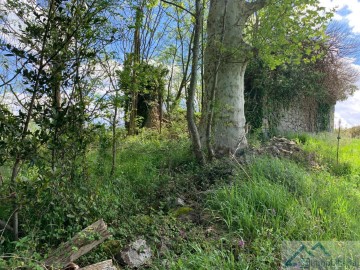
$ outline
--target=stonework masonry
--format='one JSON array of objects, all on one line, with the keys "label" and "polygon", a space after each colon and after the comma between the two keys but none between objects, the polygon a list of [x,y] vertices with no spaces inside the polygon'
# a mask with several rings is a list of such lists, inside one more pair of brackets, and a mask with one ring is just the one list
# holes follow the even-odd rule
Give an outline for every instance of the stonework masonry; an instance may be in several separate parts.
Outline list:
[{"label": "stonework masonry", "polygon": [[[305,100],[298,100],[286,109],[281,109],[279,116],[278,123],[276,129],[279,133],[296,132],[311,132],[326,131],[330,131],[334,130],[334,119],[335,105],[331,106],[329,111],[327,115],[320,116],[317,109],[317,105],[310,102],[306,102]],[[321,116],[327,123],[326,127],[320,127],[319,120]]]}]

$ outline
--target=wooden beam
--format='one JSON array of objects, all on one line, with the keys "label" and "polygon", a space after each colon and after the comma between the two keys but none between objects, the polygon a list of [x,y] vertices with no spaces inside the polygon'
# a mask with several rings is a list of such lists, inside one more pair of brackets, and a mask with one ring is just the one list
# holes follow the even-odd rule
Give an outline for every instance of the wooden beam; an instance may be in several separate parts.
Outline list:
[{"label": "wooden beam", "polygon": [[104,221],[101,219],[94,223],[75,235],[72,239],[66,242],[61,244],[56,250],[49,255],[45,261],[45,265],[50,266],[48,267],[62,268],[66,267],[68,264],[76,260],[83,255],[87,253],[111,236]]}]

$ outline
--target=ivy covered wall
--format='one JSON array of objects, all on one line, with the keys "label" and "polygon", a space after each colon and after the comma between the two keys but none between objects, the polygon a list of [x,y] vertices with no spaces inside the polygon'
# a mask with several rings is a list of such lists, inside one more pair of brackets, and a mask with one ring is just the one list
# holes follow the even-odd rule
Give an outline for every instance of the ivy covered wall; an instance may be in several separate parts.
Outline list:
[{"label": "ivy covered wall", "polygon": [[251,127],[252,132],[266,128],[271,134],[290,132],[312,132],[331,131],[334,127],[334,108],[337,98],[334,94],[334,89],[329,89],[327,86],[329,82],[326,74],[319,68],[317,63],[313,63],[296,65],[284,65],[273,70],[263,65],[261,61],[256,60],[250,63],[245,78],[245,111],[247,122]]}]

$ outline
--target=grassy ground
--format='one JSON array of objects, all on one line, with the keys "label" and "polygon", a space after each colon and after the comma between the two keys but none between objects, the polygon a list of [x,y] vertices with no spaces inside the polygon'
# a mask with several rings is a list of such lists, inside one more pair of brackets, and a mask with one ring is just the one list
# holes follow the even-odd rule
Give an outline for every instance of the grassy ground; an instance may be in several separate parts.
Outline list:
[{"label": "grassy ground", "polygon": [[[303,144],[305,158],[299,160],[281,159],[263,156],[255,158],[252,163],[243,168],[228,160],[219,161],[204,168],[198,168],[190,154],[190,145],[186,138],[171,139],[151,133],[142,135],[119,142],[119,153],[114,177],[109,176],[111,163],[110,138],[102,134],[88,155],[87,163],[89,176],[87,182],[72,186],[72,196],[64,194],[68,187],[45,185],[33,167],[22,174],[29,180],[23,191],[29,198],[22,212],[22,229],[27,235],[15,246],[5,240],[2,252],[14,252],[16,257],[6,266],[19,264],[30,265],[27,259],[40,260],[43,254],[88,224],[103,217],[112,230],[113,238],[79,260],[81,266],[112,257],[127,244],[141,236],[147,240],[155,253],[150,269],[276,269],[280,267],[282,240],[345,240],[360,241],[360,168],[360,140],[344,138],[340,140],[339,164],[336,163],[336,134],[321,134],[316,136],[302,135],[292,136]],[[182,198],[187,205],[181,206],[176,204],[176,198]],[[8,212],[3,209],[0,218],[5,219]]]},{"label": "grassy ground", "polygon": [[279,269],[281,245],[283,240],[295,240],[324,241],[337,240],[360,241],[360,229],[358,225],[360,221],[360,194],[359,190],[360,180],[359,170],[360,154],[360,140],[345,138],[340,141],[339,164],[336,164],[336,134],[321,134],[317,136],[302,135],[295,138],[304,142],[303,148],[310,157],[315,157],[315,166],[290,160],[265,157],[258,157],[247,169],[249,177],[240,171],[233,177],[230,185],[219,186],[207,195],[205,208],[212,213],[214,225],[219,229],[219,239],[217,243],[201,248],[198,244],[193,248],[193,252],[183,254],[179,262],[180,269]]},{"label": "grassy ground", "polygon": [[[308,137],[304,148],[305,150],[315,152],[321,161],[325,164],[335,167],[337,159],[337,135],[332,133],[323,133],[313,137]],[[351,138],[346,136],[341,138],[339,144],[339,169],[348,167],[350,174],[352,171],[356,174],[359,174],[360,170],[360,139]]]}]

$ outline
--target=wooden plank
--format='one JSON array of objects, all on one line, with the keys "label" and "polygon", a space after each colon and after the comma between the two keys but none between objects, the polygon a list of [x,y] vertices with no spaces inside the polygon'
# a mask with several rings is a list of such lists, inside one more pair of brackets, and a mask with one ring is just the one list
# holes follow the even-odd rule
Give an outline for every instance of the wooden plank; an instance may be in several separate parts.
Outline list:
[{"label": "wooden plank", "polygon": [[66,242],[61,244],[56,250],[49,255],[45,261],[45,265],[57,268],[63,268],[72,262],[76,261],[78,258],[87,253],[111,236],[104,221],[101,219],[94,223],[75,235],[72,239]]}]

